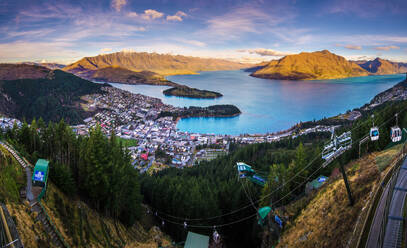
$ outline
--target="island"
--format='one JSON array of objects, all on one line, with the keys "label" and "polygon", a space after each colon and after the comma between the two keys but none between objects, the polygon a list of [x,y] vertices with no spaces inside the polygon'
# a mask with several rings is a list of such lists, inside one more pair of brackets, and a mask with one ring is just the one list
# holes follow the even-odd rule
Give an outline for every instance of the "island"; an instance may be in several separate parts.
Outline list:
[{"label": "island", "polygon": [[200,99],[200,98],[205,99],[212,99],[221,97],[224,96],[220,93],[212,91],[202,90],[185,86],[177,86],[163,91],[163,94],[167,96],[174,96],[191,98],[195,98]]},{"label": "island", "polygon": [[179,110],[174,112],[164,111],[158,115],[157,119],[163,117],[171,116],[175,119],[195,117],[232,117],[240,115],[241,113],[240,109],[233,105],[213,105],[206,107],[199,107],[195,106],[185,107]]}]

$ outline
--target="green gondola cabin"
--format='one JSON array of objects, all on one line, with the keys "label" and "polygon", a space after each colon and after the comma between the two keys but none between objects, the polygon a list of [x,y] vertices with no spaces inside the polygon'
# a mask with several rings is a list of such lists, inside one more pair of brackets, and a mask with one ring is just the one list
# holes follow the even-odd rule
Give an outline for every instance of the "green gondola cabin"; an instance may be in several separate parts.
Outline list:
[{"label": "green gondola cabin", "polygon": [[49,172],[49,161],[43,159],[39,159],[36,164],[34,168],[34,171],[32,177],[32,182],[33,186],[37,186],[44,187],[46,186]]}]

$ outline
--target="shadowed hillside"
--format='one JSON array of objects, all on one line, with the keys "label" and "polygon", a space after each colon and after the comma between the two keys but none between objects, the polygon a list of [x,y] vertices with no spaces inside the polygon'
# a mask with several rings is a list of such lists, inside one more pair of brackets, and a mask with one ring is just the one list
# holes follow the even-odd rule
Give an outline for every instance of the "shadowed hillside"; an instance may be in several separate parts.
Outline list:
[{"label": "shadowed hillside", "polygon": [[70,123],[80,123],[84,118],[88,117],[93,113],[84,111],[80,105],[81,100],[80,96],[101,92],[102,84],[95,84],[71,74],[60,70],[51,71],[46,68],[33,65],[17,65],[12,65],[0,66],[0,71],[5,72],[3,78],[16,80],[0,80],[0,113],[23,120],[25,118],[29,120],[42,117],[46,121],[58,121],[63,118]]},{"label": "shadowed hillside", "polygon": [[36,65],[22,64],[0,64],[0,80],[6,80],[27,79],[34,79],[45,78],[48,74],[50,71],[50,69],[40,66]]},{"label": "shadowed hillside", "polygon": [[164,77],[154,72],[148,71],[143,71],[137,72],[129,70],[124,68],[118,67],[106,67],[100,69],[89,71],[84,71],[78,74],[82,77],[87,79],[92,80],[104,82],[121,83],[126,84],[143,84],[156,85],[179,86],[177,84],[165,79]]},{"label": "shadowed hillside", "polygon": [[390,74],[403,73],[407,72],[407,66],[406,64],[393,62],[379,58],[375,58],[377,59],[371,61],[359,62],[358,64],[363,68],[371,73],[373,73],[383,75]]}]

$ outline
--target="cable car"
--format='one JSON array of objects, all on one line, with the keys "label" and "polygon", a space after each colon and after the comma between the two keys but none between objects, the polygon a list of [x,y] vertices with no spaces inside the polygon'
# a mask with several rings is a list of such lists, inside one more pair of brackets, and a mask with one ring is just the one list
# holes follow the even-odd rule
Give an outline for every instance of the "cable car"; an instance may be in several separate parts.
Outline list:
[{"label": "cable car", "polygon": [[243,162],[237,162],[237,168],[239,176],[239,178],[251,177],[252,176],[256,173],[255,172],[251,167],[251,166],[246,164]]},{"label": "cable car", "polygon": [[266,180],[259,176],[260,175],[254,174],[253,176],[249,177],[249,180],[256,184],[257,184],[263,187],[265,184]]},{"label": "cable car", "polygon": [[271,207],[267,206],[266,207],[260,208],[258,211],[258,224],[260,225],[264,225],[266,221],[266,218],[271,211],[272,210]]},{"label": "cable car", "polygon": [[402,132],[400,128],[397,126],[395,126],[391,128],[391,138],[392,142],[397,142],[401,141],[402,136]]},{"label": "cable car", "polygon": [[392,142],[397,142],[401,141],[402,136],[402,132],[399,126],[398,125],[398,114],[395,114],[396,120],[396,125],[391,128],[391,131],[390,135]]},{"label": "cable car", "polygon": [[48,161],[44,159],[39,159],[36,164],[34,168],[34,171],[32,177],[32,185],[35,186],[46,187],[47,183],[48,176],[49,172],[49,161]]},{"label": "cable car", "polygon": [[325,161],[323,167],[324,167],[328,164],[334,159],[339,156],[347,150],[351,148],[352,144],[351,131],[346,132],[341,134],[340,136],[336,136],[334,132],[334,129],[332,129],[332,133],[331,140],[328,144],[324,146],[324,148],[322,152],[322,157]]},{"label": "cable car", "polygon": [[370,116],[372,117],[372,124],[373,124],[371,129],[370,130],[370,135],[371,141],[375,141],[379,139],[379,129],[378,127],[374,125],[374,115]]},{"label": "cable car", "polygon": [[379,131],[378,127],[372,127],[370,130],[370,135],[371,141],[375,141],[379,139]]}]

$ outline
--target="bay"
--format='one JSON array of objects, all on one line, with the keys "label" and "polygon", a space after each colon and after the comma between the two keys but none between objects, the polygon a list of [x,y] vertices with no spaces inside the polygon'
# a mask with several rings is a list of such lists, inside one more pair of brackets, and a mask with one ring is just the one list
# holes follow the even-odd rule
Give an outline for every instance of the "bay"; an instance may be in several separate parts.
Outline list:
[{"label": "bay", "polygon": [[237,106],[242,112],[241,116],[225,118],[204,117],[183,119],[178,122],[177,127],[181,131],[186,131],[192,133],[206,133],[238,135],[243,134],[254,134],[272,132],[284,130],[301,121],[307,121],[336,115],[361,106],[368,102],[377,94],[391,87],[405,78],[404,74],[370,76],[331,80],[298,81],[286,80],[273,80],[250,77],[249,73],[242,70],[234,71],[201,72],[197,75],[178,75],[166,77],[171,81],[200,89],[216,91],[222,93],[223,97],[216,99],[195,99],[162,95],[162,91],[170,87],[163,86],[113,84],[114,86],[134,93],[138,93],[162,99],[164,103],[182,107],[195,106],[207,106],[217,104],[232,104]]}]

